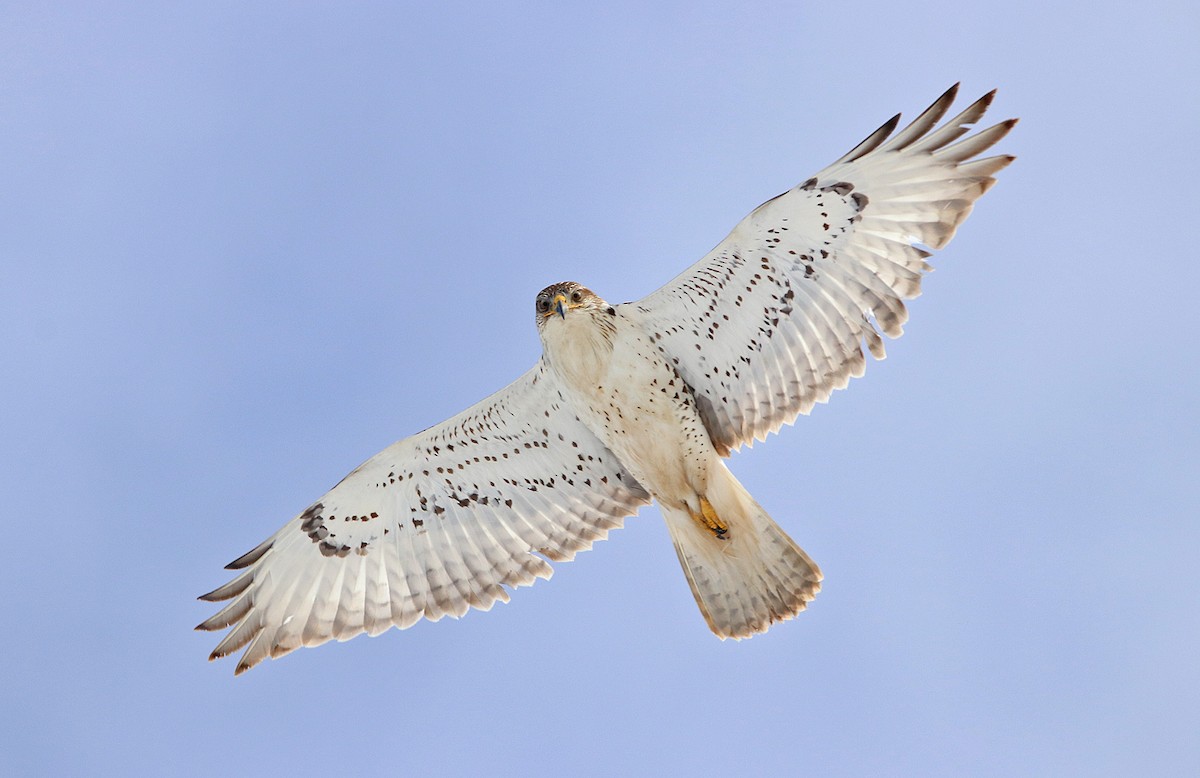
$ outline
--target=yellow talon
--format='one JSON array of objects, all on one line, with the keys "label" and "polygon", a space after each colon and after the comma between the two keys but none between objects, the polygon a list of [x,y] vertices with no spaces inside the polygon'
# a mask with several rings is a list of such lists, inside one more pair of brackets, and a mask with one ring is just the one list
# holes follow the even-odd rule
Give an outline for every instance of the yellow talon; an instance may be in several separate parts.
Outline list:
[{"label": "yellow talon", "polygon": [[717,539],[725,539],[729,530],[728,524],[722,521],[709,501],[704,497],[700,497],[701,511],[699,515],[693,514],[693,518],[712,532]]}]

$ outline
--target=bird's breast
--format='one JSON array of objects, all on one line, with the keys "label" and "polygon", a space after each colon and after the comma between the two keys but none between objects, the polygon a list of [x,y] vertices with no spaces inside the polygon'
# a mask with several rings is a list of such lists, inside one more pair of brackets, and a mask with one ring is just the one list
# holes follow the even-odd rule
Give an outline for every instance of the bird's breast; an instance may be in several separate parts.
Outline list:
[{"label": "bird's breast", "polygon": [[692,456],[702,458],[711,446],[688,387],[650,337],[632,322],[621,322],[603,356],[590,365],[561,364],[558,352],[553,355],[552,362],[569,394],[569,400],[580,420],[618,456],[624,466],[653,494],[674,493],[683,488],[690,467],[687,461]]}]

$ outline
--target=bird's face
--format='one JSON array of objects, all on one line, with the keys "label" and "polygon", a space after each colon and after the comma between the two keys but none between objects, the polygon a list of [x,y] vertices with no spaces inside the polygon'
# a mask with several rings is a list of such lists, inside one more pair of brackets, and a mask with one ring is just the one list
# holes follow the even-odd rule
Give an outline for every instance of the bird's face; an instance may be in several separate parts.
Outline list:
[{"label": "bird's face", "polygon": [[549,322],[553,320],[565,321],[576,312],[607,307],[606,303],[589,289],[576,282],[570,281],[554,284],[544,289],[537,295],[535,303],[537,325],[540,330]]},{"label": "bird's face", "polygon": [[573,384],[591,385],[598,379],[598,372],[608,363],[607,355],[611,355],[617,329],[617,314],[615,309],[592,291],[575,282],[562,282],[548,287],[538,294],[535,303],[537,330],[543,345],[543,357],[554,369],[562,371]]}]

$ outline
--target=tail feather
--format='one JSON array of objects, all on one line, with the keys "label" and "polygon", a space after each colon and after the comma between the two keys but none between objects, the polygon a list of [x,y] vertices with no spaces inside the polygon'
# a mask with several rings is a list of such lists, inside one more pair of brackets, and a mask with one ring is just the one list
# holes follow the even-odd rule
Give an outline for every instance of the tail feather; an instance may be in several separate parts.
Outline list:
[{"label": "tail feather", "polygon": [[708,498],[718,517],[730,528],[723,539],[719,537],[685,511],[663,506],[663,510],[678,556],[698,605],[712,631],[722,638],[742,639],[767,630],[772,623],[792,618],[806,607],[820,589],[821,571],[808,556],[771,518],[723,465],[710,474]]}]

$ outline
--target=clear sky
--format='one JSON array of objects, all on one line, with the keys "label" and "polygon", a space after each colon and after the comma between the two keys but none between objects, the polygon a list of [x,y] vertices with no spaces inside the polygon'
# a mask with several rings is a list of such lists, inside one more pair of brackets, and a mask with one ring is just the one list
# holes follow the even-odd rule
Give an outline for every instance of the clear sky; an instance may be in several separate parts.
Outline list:
[{"label": "clear sky", "polygon": [[[1195,3],[1099,4],[1087,11],[1047,2],[624,4],[394,4],[8,3],[0,12],[0,472],[3,482],[4,639],[0,654],[0,774],[667,775],[1200,775],[1200,622],[1196,320],[1200,26]],[[656,509],[492,612],[299,652],[234,679],[233,661],[205,662],[217,636],[191,631],[213,608],[193,598],[228,579],[221,566],[258,543],[372,453],[467,406],[521,374],[538,356],[532,296],[547,283],[576,278],[614,302],[643,296],[705,253],[750,209],[831,162],[898,110],[911,117],[959,79],[967,99],[999,86],[994,118],[1023,117],[1001,150],[1020,156],[936,262],[904,336],[866,376],[781,434],[730,461],[735,474],[824,568],[825,588],[806,614],[750,641],[720,643],[698,614]]]}]

